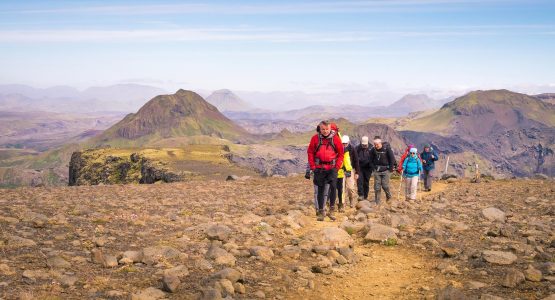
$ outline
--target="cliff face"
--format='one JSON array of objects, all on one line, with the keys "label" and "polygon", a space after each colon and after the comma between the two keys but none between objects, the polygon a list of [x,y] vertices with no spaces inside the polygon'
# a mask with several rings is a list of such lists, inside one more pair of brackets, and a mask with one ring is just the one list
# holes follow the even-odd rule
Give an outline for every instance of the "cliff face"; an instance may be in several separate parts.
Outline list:
[{"label": "cliff face", "polygon": [[171,182],[180,181],[183,177],[167,169],[163,162],[159,162],[148,159],[137,153],[126,156],[115,154],[106,154],[104,149],[91,149],[73,153],[71,159],[69,166],[69,186],[84,185],[113,184],[144,183],[151,184],[159,181],[166,182]]}]

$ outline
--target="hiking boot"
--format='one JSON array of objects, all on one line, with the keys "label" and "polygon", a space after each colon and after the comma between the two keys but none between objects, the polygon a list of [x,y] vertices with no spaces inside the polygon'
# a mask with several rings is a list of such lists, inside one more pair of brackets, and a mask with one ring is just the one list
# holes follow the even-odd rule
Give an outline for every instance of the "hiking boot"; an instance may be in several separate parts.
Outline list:
[{"label": "hiking boot", "polygon": [[363,200],[363,196],[361,195],[358,196],[358,201],[362,201]]},{"label": "hiking boot", "polygon": [[343,204],[339,204],[338,207],[338,212],[343,213],[344,211]]},{"label": "hiking boot", "polygon": [[317,221],[324,221],[325,216],[324,214],[324,210],[318,210],[317,213]]},{"label": "hiking boot", "polygon": [[334,207],[330,207],[329,212],[328,210],[327,216],[328,216],[330,220],[335,221],[336,219],[335,215],[334,217],[334,212],[335,208]]}]

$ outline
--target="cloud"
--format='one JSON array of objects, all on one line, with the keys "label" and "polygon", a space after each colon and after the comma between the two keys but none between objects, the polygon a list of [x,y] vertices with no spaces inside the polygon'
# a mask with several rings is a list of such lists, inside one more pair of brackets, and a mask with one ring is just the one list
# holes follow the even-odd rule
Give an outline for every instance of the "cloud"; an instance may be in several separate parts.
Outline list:
[{"label": "cloud", "polygon": [[513,3],[526,3],[520,0],[386,0],[371,0],[369,1],[332,1],[286,2],[267,4],[269,3],[251,3],[247,4],[235,3],[202,3],[170,4],[142,4],[120,5],[96,5],[69,7],[58,7],[31,9],[20,9],[4,10],[4,13],[33,14],[73,14],[77,13],[88,14],[127,15],[150,15],[173,14],[199,14],[203,13],[216,14],[236,14],[240,15],[255,14],[316,14],[339,13],[354,13],[398,11],[427,8],[435,11],[445,8],[451,8],[458,5],[479,5]]},{"label": "cloud", "polygon": [[[465,28],[449,27],[434,29],[403,30],[365,31],[303,32],[288,30],[241,27],[233,28],[181,28],[159,29],[121,29],[115,30],[93,29],[60,29],[38,30],[0,30],[0,42],[150,42],[173,41],[256,41],[281,43],[294,42],[322,43],[351,42],[366,42],[379,39],[396,38],[449,37],[511,35],[520,34],[551,35],[552,32],[538,29],[552,28],[555,26],[533,27],[525,25],[521,27],[513,26],[502,27],[480,26]],[[519,32],[515,29],[524,29]]]}]

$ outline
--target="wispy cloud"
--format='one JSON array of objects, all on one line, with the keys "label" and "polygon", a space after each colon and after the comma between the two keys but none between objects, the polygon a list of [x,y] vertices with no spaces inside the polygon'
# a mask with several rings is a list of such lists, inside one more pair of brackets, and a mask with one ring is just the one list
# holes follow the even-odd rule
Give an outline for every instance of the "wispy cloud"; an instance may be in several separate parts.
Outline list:
[{"label": "wispy cloud", "polygon": [[526,1],[520,0],[372,0],[368,1],[324,1],[302,2],[260,3],[247,4],[227,3],[200,3],[174,4],[141,4],[119,5],[95,5],[72,7],[60,7],[29,9],[4,9],[1,13],[42,14],[65,13],[85,13],[113,15],[144,15],[167,14],[196,14],[200,13],[221,14],[314,14],[337,13],[355,13],[405,10],[424,7],[435,10],[461,5],[475,4],[476,5],[508,3],[521,3]]},{"label": "wispy cloud", "polygon": [[[203,28],[179,29],[95,30],[80,30],[76,29],[68,30],[64,29],[58,30],[0,30],[0,42],[128,42],[201,41],[257,41],[278,43],[297,42],[316,43],[339,42],[365,42],[379,39],[394,38],[450,37],[473,36],[494,36],[519,34],[515,29],[519,28],[513,25],[504,29],[489,27],[477,27],[468,28],[455,28],[439,30],[422,29],[418,30],[363,31],[310,32],[299,32],[290,30],[243,28]],[[520,34],[540,34],[550,35],[554,33],[546,27],[541,30],[523,30]]]}]

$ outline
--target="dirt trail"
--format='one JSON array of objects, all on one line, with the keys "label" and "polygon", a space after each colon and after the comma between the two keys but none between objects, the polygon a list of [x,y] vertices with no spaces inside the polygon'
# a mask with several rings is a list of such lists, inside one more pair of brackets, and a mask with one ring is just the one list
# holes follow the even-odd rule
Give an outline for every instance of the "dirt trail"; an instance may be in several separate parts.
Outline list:
[{"label": "dirt trail", "polygon": [[[361,259],[357,264],[344,268],[340,268],[332,274],[317,277],[314,289],[304,293],[303,297],[310,299],[407,299],[434,298],[435,288],[447,285],[447,281],[440,271],[436,269],[435,257],[430,253],[405,245],[389,246],[374,244],[364,244],[359,236],[356,240],[355,251]],[[302,229],[302,233],[322,228],[338,226],[345,217],[356,209],[347,208],[345,213],[337,214],[337,221],[332,222],[327,219],[323,222],[311,221],[309,225]],[[430,192],[423,192],[418,199],[444,191],[448,185],[442,183],[434,184],[434,190]],[[392,181],[392,193],[396,199],[400,181]],[[291,295],[287,299],[298,299],[299,294]],[[401,194],[401,200],[405,196]]]}]

